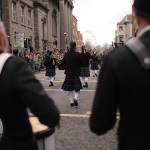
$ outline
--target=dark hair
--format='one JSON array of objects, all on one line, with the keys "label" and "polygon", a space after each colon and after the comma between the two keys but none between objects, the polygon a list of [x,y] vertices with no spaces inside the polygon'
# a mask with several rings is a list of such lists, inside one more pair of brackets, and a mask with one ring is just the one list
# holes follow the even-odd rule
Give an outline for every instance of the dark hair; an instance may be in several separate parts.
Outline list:
[{"label": "dark hair", "polygon": [[142,17],[147,20],[150,20],[150,8],[149,10],[150,4],[150,0],[134,0],[133,6],[132,6],[134,11],[135,11],[136,14]]},{"label": "dark hair", "polygon": [[16,55],[17,55],[19,51],[17,50],[19,49],[13,49],[13,54]]},{"label": "dark hair", "polygon": [[70,51],[75,51],[76,47],[76,42],[73,42],[73,40],[70,44]]}]

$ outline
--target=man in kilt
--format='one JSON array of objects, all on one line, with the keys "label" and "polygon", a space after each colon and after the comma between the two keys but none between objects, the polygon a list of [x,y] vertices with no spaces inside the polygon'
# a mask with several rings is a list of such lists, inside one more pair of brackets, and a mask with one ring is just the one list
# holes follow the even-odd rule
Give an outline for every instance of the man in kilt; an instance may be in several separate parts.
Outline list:
[{"label": "man in kilt", "polygon": [[93,57],[89,54],[91,53],[87,52],[85,47],[84,44],[81,48],[82,51],[81,56],[82,64],[81,71],[81,75],[80,76],[82,77],[83,87],[88,88],[88,77],[90,76],[89,63],[92,58],[93,60]]},{"label": "man in kilt", "polygon": [[56,64],[57,64],[56,60],[53,56],[53,55],[52,51],[50,51],[45,59],[44,64],[46,67],[46,74],[45,75],[49,77],[50,82],[49,86],[53,86],[53,81],[56,74],[55,69]]},{"label": "man in kilt", "polygon": [[97,55],[97,51],[96,50],[94,51],[92,57],[93,55],[93,61],[91,65],[91,69],[93,72],[93,77],[97,76],[96,77],[98,76],[98,70],[99,60]]},{"label": "man in kilt", "polygon": [[62,86],[62,89],[65,91],[69,91],[70,106],[73,107],[73,106],[78,107],[78,100],[77,102],[79,91],[80,93],[80,89],[82,89],[82,85],[80,79],[80,68],[82,64],[80,53],[76,52],[76,44],[75,42],[71,42],[70,45],[70,51],[66,52],[64,56],[63,60],[62,60],[60,65],[58,65],[58,68],[61,70],[65,70],[66,77],[65,78],[64,82]]}]

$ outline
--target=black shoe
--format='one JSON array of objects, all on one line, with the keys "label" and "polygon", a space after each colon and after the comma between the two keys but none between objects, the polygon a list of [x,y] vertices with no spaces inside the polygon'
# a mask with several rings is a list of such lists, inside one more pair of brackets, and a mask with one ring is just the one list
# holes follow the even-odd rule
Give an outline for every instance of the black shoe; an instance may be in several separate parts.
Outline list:
[{"label": "black shoe", "polygon": [[86,84],[85,85],[84,83],[83,88],[86,88]]},{"label": "black shoe", "polygon": [[95,73],[96,78],[97,76],[97,74]]},{"label": "black shoe", "polygon": [[93,77],[95,77],[94,74]]},{"label": "black shoe", "polygon": [[49,86],[53,86],[53,82],[51,81]]},{"label": "black shoe", "polygon": [[70,103],[70,106],[73,107],[74,105],[74,103]]},{"label": "black shoe", "polygon": [[78,107],[78,104],[77,100],[74,100],[74,106],[77,107]]},{"label": "black shoe", "polygon": [[89,83],[85,82],[86,88],[88,88],[88,84]]}]

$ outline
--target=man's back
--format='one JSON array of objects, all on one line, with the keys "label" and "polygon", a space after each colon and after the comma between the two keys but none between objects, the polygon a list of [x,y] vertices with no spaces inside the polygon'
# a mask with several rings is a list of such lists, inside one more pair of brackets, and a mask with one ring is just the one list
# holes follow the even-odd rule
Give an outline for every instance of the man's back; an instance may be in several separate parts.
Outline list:
[{"label": "man's back", "polygon": [[[101,72],[99,78],[100,83],[98,85],[94,103],[93,106],[93,111],[90,122],[90,126],[92,131],[98,134],[103,134],[105,133],[114,126],[116,119],[116,110],[119,106],[120,116],[120,121],[118,130],[119,142],[119,150],[140,150],[145,148],[150,149],[149,139],[150,131],[150,120],[149,122],[150,110],[149,92],[150,86],[150,70],[145,70],[141,67],[139,62],[129,49],[125,47],[110,52],[105,58],[103,66],[102,64]],[[142,42],[150,49],[150,31],[144,34],[141,38]]]},{"label": "man's back", "polygon": [[8,59],[4,67],[0,76],[0,84],[1,98],[0,103],[1,101],[0,110],[0,117],[4,125],[4,135],[2,139],[2,141],[0,141],[0,149],[10,150],[20,150],[29,149],[36,150],[37,148],[35,140],[32,133],[31,126],[28,119],[28,115],[26,109],[30,108],[32,112],[33,113],[37,116],[42,123],[45,124],[50,127],[54,127],[58,124],[59,118],[59,113],[53,102],[44,91],[39,81],[37,81],[32,73],[29,69],[28,66],[24,60],[18,57],[14,57],[9,59]]},{"label": "man's back", "polygon": [[79,75],[80,73],[81,62],[81,58],[79,53],[74,51],[70,51],[66,53],[64,57],[64,59],[66,66],[66,74]]}]

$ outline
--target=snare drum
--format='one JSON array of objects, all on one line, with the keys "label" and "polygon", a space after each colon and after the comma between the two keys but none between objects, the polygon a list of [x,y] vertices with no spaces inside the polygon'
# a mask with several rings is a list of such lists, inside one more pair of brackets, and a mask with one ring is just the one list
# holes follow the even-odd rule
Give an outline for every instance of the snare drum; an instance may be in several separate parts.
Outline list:
[{"label": "snare drum", "polygon": [[47,128],[49,127],[40,123],[37,117],[31,117],[29,118],[32,128],[34,134],[35,134],[37,142],[38,148],[40,150],[55,150],[55,142],[54,135],[55,129]]}]

